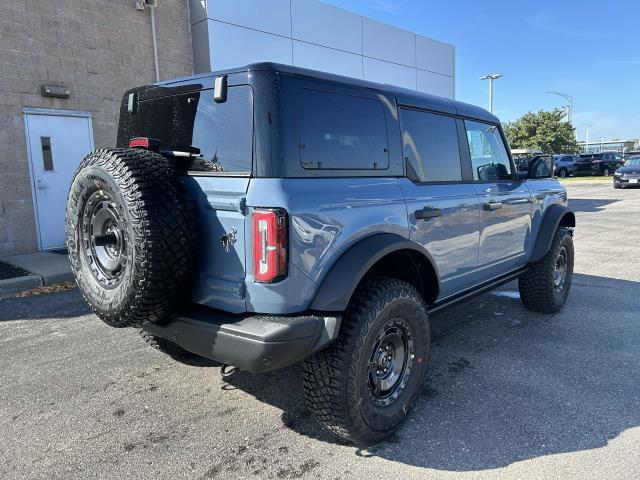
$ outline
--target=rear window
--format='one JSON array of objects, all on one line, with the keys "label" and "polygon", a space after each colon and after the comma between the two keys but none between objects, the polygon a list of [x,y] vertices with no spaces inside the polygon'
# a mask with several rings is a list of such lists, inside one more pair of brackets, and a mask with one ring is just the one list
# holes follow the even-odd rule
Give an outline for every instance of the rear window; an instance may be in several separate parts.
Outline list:
[{"label": "rear window", "polygon": [[232,173],[250,173],[252,168],[253,122],[253,104],[251,87],[247,86],[228,87],[227,100],[221,103],[217,103],[213,100],[214,90],[208,90],[200,92],[194,123],[191,145],[200,150],[201,159],[196,159],[191,166],[191,170],[198,171],[214,171]]},{"label": "rear window", "polygon": [[246,85],[229,87],[226,102],[216,103],[213,98],[213,89],[205,90],[140,102],[138,110],[133,119],[134,124],[129,127],[132,136],[151,137],[161,141],[161,150],[188,151],[201,154],[193,160],[189,170],[200,172],[216,172],[234,174],[250,174],[252,169],[253,135],[253,99],[251,86]]},{"label": "rear window", "polygon": [[388,144],[385,113],[382,103],[376,99],[300,88],[297,98],[300,161],[303,168],[308,169],[387,169],[389,165]]}]

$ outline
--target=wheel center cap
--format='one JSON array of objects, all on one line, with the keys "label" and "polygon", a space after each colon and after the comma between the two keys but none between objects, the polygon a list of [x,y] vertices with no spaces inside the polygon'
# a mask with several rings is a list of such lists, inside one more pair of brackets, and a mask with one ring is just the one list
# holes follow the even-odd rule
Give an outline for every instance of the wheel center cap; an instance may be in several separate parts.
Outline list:
[{"label": "wheel center cap", "polygon": [[377,353],[377,363],[380,368],[388,368],[393,362],[393,350],[389,348],[385,349]]}]

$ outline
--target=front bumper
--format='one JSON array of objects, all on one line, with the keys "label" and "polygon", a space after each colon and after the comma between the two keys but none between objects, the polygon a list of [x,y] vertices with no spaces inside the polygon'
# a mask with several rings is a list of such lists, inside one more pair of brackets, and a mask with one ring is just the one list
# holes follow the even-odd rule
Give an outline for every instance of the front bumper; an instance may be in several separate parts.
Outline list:
[{"label": "front bumper", "polygon": [[640,186],[640,176],[614,176],[614,185],[619,186]]},{"label": "front bumper", "polygon": [[341,316],[312,313],[296,316],[235,315],[205,307],[195,306],[165,325],[146,323],[142,328],[149,333],[170,340],[188,351],[207,358],[251,372],[264,372],[288,366],[298,362],[328,345],[337,337],[341,321]]}]

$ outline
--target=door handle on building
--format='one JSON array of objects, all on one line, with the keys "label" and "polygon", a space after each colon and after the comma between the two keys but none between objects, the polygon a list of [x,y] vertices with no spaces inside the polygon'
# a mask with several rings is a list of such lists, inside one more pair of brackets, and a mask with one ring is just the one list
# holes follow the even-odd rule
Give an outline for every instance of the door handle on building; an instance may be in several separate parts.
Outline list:
[{"label": "door handle on building", "polygon": [[434,207],[424,206],[423,209],[415,211],[415,215],[416,219],[421,219],[426,220],[442,216],[442,213],[440,209],[432,208]]},{"label": "door handle on building", "polygon": [[500,202],[491,201],[489,202],[484,204],[484,210],[491,211],[493,211],[502,208],[502,203]]},{"label": "door handle on building", "polygon": [[36,188],[39,189],[45,189],[49,188],[48,185],[44,184],[41,180],[37,180],[37,183]]}]

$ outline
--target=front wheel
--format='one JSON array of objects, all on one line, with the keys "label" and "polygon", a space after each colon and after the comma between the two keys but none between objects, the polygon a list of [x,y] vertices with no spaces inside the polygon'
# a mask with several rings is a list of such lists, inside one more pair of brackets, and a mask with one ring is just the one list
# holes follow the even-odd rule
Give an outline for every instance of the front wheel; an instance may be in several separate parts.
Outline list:
[{"label": "front wheel", "polygon": [[371,277],[365,279],[354,295],[344,315],[339,337],[330,347],[312,356],[304,364],[304,391],[307,408],[322,425],[335,434],[349,441],[370,443],[381,440],[390,434],[405,418],[412,402],[422,386],[430,350],[429,322],[422,298],[414,287],[399,280],[383,277]]},{"label": "front wheel", "polygon": [[518,283],[521,300],[526,307],[531,310],[546,313],[553,313],[559,311],[565,302],[571,287],[574,263],[574,249],[571,231],[565,227],[560,227],[555,232],[549,252],[541,259],[531,265],[530,269],[520,277]]},{"label": "front wheel", "polygon": [[568,175],[567,169],[561,168],[558,173],[558,177],[563,178],[567,177]]},{"label": "front wheel", "polygon": [[606,177],[607,177],[610,175],[610,171],[609,168],[605,168],[603,171],[603,175]]}]

